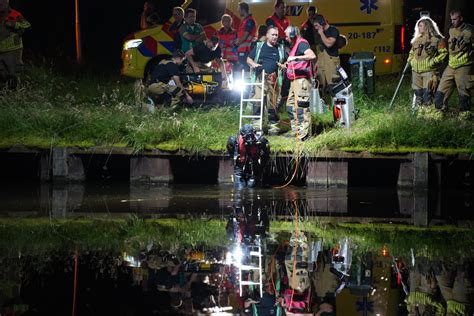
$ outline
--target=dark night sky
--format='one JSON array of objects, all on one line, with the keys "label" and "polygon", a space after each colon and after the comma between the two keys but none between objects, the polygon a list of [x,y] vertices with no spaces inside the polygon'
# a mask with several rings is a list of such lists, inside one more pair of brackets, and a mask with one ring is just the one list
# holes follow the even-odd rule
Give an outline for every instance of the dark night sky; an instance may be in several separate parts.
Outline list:
[{"label": "dark night sky", "polygon": [[[82,43],[84,59],[87,65],[107,70],[119,71],[121,50],[123,39],[132,32],[138,30],[140,15],[144,0],[127,1],[107,0],[80,0]],[[53,60],[56,65],[60,66],[74,63],[75,55],[74,6],[74,0],[58,0],[38,1],[10,0],[11,6],[21,12],[32,23],[32,29],[24,34],[25,60],[40,59],[44,57],[48,60]],[[407,12],[411,12],[411,8],[421,8],[437,12],[439,17],[444,17],[443,7],[447,0],[407,0]],[[154,0],[169,3],[178,0]],[[469,16],[464,16],[466,20],[474,23]],[[214,0],[200,0],[204,1],[216,1]]]}]

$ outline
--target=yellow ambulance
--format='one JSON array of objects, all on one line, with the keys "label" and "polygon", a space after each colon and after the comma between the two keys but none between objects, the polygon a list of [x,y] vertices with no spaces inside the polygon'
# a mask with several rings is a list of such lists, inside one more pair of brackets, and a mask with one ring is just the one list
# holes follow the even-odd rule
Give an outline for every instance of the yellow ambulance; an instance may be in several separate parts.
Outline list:
[{"label": "yellow ambulance", "polygon": [[[361,51],[374,53],[376,57],[375,74],[396,73],[402,68],[402,54],[404,49],[403,0],[289,0],[285,2],[287,6],[287,14],[293,25],[301,26],[307,18],[306,10],[310,6],[315,6],[318,13],[323,14],[330,24],[335,26],[348,38],[348,45],[340,51],[341,57],[348,56],[354,52]],[[152,28],[136,32],[127,38],[123,44],[121,73],[126,76],[138,78],[142,78],[149,73],[159,61],[171,55],[173,44],[172,36],[168,29],[173,21],[172,10],[173,6],[181,6],[185,9],[189,7],[197,9],[197,22],[203,25],[207,36],[211,36],[221,27],[220,22],[221,16],[226,13],[233,17],[234,26],[236,29],[240,21],[238,4],[242,0],[189,0],[181,1],[159,0],[158,8],[162,24]],[[264,24],[267,17],[273,14],[275,0],[247,0],[251,12],[259,25]]]}]

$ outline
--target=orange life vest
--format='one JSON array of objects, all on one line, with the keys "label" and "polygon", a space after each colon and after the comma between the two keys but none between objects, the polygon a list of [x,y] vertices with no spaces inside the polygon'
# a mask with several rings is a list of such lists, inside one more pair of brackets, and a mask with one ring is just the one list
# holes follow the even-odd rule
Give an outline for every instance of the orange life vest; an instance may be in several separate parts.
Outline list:
[{"label": "orange life vest", "polygon": [[256,20],[252,17],[254,16],[250,15],[243,19],[239,25],[238,33],[237,35],[239,39],[243,37],[243,36],[246,31],[246,25],[248,21],[249,20],[253,20],[254,24],[253,28],[250,32],[248,36],[241,44],[238,49],[239,54],[240,53],[245,53],[250,52],[251,45],[252,43],[255,39],[257,31],[257,25]]},{"label": "orange life vest", "polygon": [[227,33],[223,26],[216,34],[219,39],[221,51],[222,51],[222,57],[228,61],[233,62],[238,60],[237,51],[235,45],[237,38],[237,33],[232,29],[229,31]]}]

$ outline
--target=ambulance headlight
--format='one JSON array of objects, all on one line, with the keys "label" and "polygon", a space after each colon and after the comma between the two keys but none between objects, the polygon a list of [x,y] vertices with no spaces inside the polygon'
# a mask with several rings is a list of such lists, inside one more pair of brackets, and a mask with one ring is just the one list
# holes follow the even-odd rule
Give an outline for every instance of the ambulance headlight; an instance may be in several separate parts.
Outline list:
[{"label": "ambulance headlight", "polygon": [[142,44],[143,42],[143,40],[141,39],[134,39],[132,40],[126,41],[124,44],[124,50],[129,50],[127,49],[135,48]]}]

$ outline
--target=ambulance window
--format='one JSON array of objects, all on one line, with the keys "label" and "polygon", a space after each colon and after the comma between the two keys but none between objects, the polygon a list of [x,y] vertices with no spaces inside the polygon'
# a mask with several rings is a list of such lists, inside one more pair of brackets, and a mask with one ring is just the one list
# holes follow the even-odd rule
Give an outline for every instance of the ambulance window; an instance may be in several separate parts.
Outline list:
[{"label": "ambulance window", "polygon": [[172,16],[173,12],[173,8],[177,6],[181,6],[184,2],[184,0],[154,0],[150,1],[155,5],[156,11],[159,17],[159,24],[163,24],[169,20]]},{"label": "ambulance window", "polygon": [[206,25],[215,23],[220,21],[222,16],[225,12],[225,8],[226,2],[225,0],[194,0],[191,5],[191,7],[197,9],[197,22],[204,26]]}]

